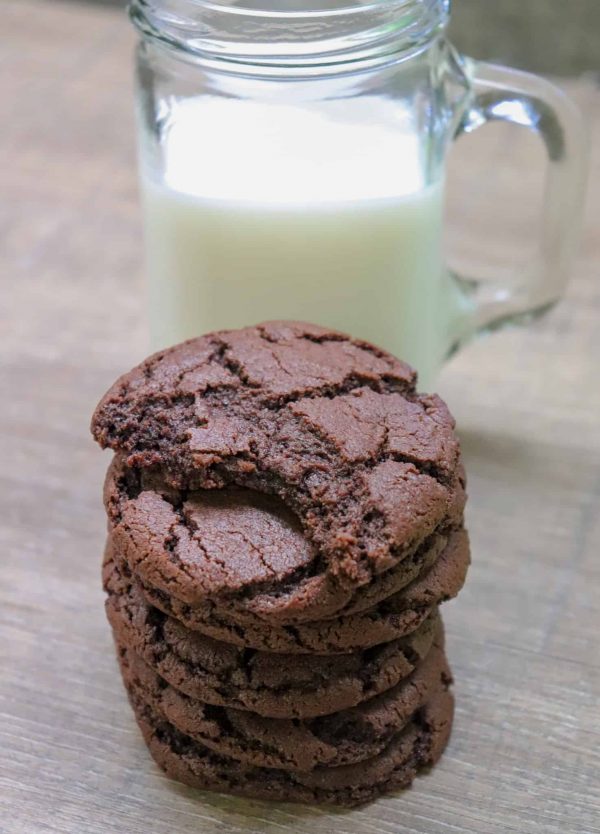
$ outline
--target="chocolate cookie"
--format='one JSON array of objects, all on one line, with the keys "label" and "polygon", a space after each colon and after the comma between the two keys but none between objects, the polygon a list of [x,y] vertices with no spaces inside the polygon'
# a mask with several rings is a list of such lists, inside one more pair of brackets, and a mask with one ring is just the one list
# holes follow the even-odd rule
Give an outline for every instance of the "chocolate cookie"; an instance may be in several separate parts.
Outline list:
[{"label": "chocolate cookie", "polygon": [[[317,591],[319,583],[328,585],[328,578],[314,577],[291,588],[285,585],[278,589],[279,606],[273,609],[273,591],[262,592],[257,587],[254,594],[240,593],[241,579],[258,564],[278,559],[280,563],[299,564],[310,550],[294,516],[275,498],[249,490],[229,489],[195,492],[187,496],[169,488],[159,476],[127,469],[122,458],[116,456],[109,467],[105,482],[105,502],[109,519],[110,537],[120,552],[128,555],[128,560],[151,602],[170,612],[165,606],[171,606],[174,614],[184,621],[197,621],[197,628],[220,639],[240,643],[239,634],[250,635],[251,630],[266,635],[265,621],[270,629],[284,618],[285,606],[280,604],[285,596],[298,598],[302,590],[315,592],[313,603],[321,596]],[[407,558],[369,584],[355,590],[349,601],[340,609],[339,614],[351,614],[370,608],[400,590],[433,564],[448,542],[448,537],[459,528],[447,527],[432,534]],[[181,583],[175,581],[171,547],[173,514],[171,504],[182,514],[184,504],[193,507],[183,533],[196,539],[198,553],[193,567],[198,574],[203,570],[207,577],[221,575],[222,594],[210,596],[193,606],[177,597]],[[163,569],[169,591],[152,585],[148,580],[148,564],[145,557],[152,548],[158,561],[161,537],[164,543],[162,555]],[[464,504],[464,490],[457,491],[453,517],[454,524],[461,523]],[[287,650],[285,645],[277,645],[274,631],[271,645],[256,643],[256,647],[279,651]],[[232,571],[238,575],[237,585],[224,580]],[[201,624],[215,627],[215,631],[201,628]],[[342,591],[339,587],[336,596],[339,600]],[[244,624],[242,631],[235,624]],[[309,614],[305,605],[303,615]]]},{"label": "chocolate cookie", "polygon": [[[113,520],[120,550],[145,583],[193,606],[224,595],[245,597],[245,606],[255,614],[287,624],[330,617],[352,603],[356,591],[412,557],[428,538],[461,522],[464,484],[453,420],[440,398],[416,394],[414,372],[387,353],[338,333],[303,324],[271,323],[256,327],[204,336],[155,355],[118,381],[101,401],[91,425],[96,440],[122,454],[129,470],[157,472],[178,492],[174,500],[167,493],[134,485],[125,511],[116,506]],[[243,488],[278,497],[284,506],[269,503],[268,512],[284,522],[286,549],[254,550],[252,540],[243,543],[249,557],[232,561],[225,557],[212,520],[207,519],[205,498],[198,504],[194,493],[200,489]],[[208,524],[210,548],[203,549]]]},{"label": "chocolate cookie", "polygon": [[106,611],[118,644],[131,648],[144,659],[149,666],[174,687],[184,693],[207,703],[233,707],[276,718],[307,718],[328,714],[352,707],[389,689],[411,674],[430,649],[441,626],[437,611],[429,616],[419,628],[407,637],[360,652],[336,656],[274,654],[236,647],[188,630],[179,622],[148,605],[134,579],[120,572],[116,562],[105,564]]},{"label": "chocolate cookie", "polygon": [[138,723],[155,762],[170,776],[193,787],[269,800],[356,806],[367,802],[385,793],[408,786],[421,770],[432,765],[440,758],[450,735],[453,715],[453,698],[449,692],[441,690],[415,715],[414,719],[389,744],[378,756],[359,763],[335,767],[321,767],[309,772],[294,772],[245,765],[231,758],[220,755],[181,733],[155,713],[149,704],[132,692],[130,698]]},{"label": "chocolate cookie", "polygon": [[355,763],[377,756],[406,725],[414,714],[439,690],[448,686],[451,677],[441,642],[433,646],[426,658],[406,680],[384,693],[352,709],[321,718],[304,721],[266,718],[252,713],[210,705],[189,697],[171,687],[138,656],[127,647],[119,647],[119,661],[124,682],[129,692],[148,703],[155,713],[185,735],[216,752],[246,764],[295,771],[308,771],[320,766],[337,766]]},{"label": "chocolate cookie", "polygon": [[[402,637],[417,629],[431,613],[431,607],[456,596],[464,584],[470,559],[468,537],[465,530],[452,532],[444,550],[425,574],[414,581],[403,590],[366,611],[315,623],[301,623],[291,628],[269,624],[248,614],[243,624],[228,620],[227,611],[213,604],[195,608],[140,582],[141,590],[149,603],[182,622],[187,627],[217,639],[240,646],[281,653],[298,653],[337,654],[361,650]],[[108,540],[106,559],[121,561]]]}]

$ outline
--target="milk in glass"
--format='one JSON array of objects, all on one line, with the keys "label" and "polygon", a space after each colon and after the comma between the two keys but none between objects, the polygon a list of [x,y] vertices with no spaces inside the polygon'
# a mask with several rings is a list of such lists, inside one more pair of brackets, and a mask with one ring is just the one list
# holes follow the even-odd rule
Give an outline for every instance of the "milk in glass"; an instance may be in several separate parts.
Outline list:
[{"label": "milk in glass", "polygon": [[350,101],[319,102],[313,106],[285,106],[205,96],[171,102],[163,124],[163,180],[155,181],[142,164],[142,184],[146,223],[152,344],[157,348],[215,329],[239,327],[270,319],[300,319],[337,328],[376,343],[415,365],[428,379],[440,364],[446,339],[440,324],[444,277],[441,255],[442,185],[424,183],[423,147],[416,133],[403,131],[403,115],[394,103],[366,96]]}]

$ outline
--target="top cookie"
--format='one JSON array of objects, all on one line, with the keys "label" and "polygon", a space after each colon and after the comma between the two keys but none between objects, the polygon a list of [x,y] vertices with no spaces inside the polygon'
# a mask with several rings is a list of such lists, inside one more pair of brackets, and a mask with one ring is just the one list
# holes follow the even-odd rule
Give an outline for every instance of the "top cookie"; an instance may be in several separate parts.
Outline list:
[{"label": "top cookie", "polygon": [[[435,531],[456,523],[456,498],[464,486],[452,416],[438,396],[416,394],[414,373],[408,366],[379,349],[336,332],[306,324],[274,322],[240,330],[212,333],[156,354],[117,381],[101,401],[92,419],[92,432],[101,445],[116,450],[129,468],[154,473],[179,491],[241,486],[278,497],[298,520],[309,547],[297,572],[288,581],[301,582],[311,577],[328,575],[331,587],[361,587],[409,557]],[[185,564],[180,563],[191,605],[209,595],[202,559],[195,560],[186,545]],[[246,581],[269,585],[269,576],[258,570],[256,576],[238,577],[238,592]],[[178,565],[178,541],[170,542],[168,559]],[[290,536],[298,538],[290,521]]]}]

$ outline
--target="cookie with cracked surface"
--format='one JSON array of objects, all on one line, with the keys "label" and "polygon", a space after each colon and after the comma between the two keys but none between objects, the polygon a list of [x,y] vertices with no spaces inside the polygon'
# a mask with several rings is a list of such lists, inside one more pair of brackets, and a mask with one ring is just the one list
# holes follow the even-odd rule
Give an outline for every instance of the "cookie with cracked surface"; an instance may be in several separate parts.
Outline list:
[{"label": "cookie with cracked surface", "polygon": [[[264,560],[255,556],[241,569],[203,554],[193,533],[199,509],[192,503],[172,504],[150,489],[135,496],[122,531],[130,563],[141,552],[138,571],[145,570],[144,580],[192,605],[234,589],[251,594],[258,587],[257,613],[289,623],[332,616],[351,601],[354,591],[409,558],[429,536],[453,523],[464,485],[459,450],[451,415],[439,397],[416,394],[414,373],[406,365],[377,348],[335,332],[305,324],[272,322],[252,328],[210,334],[154,355],[117,382],[104,397],[93,416],[92,430],[99,443],[121,453],[128,469],[159,471],[171,487],[186,491],[239,486],[278,497],[300,522],[297,532],[306,544],[282,560],[273,552]],[[157,518],[170,535],[139,543],[138,532]],[[171,559],[163,559],[166,544]]]},{"label": "cookie with cracked surface", "polygon": [[[285,616],[294,608],[301,608],[300,622],[311,621],[318,611],[326,618],[333,601],[340,615],[365,610],[402,589],[435,561],[462,520],[464,504],[464,490],[457,491],[454,511],[446,526],[439,528],[397,566],[381,575],[368,585],[350,591],[339,586],[334,590],[332,578],[326,574],[313,575],[318,563],[296,519],[277,498],[246,489],[199,490],[185,495],[168,487],[159,475],[129,470],[121,457],[115,456],[107,471],[104,494],[111,535],[118,551],[126,557],[152,602],[161,607],[172,603],[174,615],[184,620],[190,618],[218,629],[227,624],[244,624],[247,636],[254,630],[265,634],[264,621],[270,628],[296,624],[294,615],[288,623]],[[190,572],[204,581],[213,591],[192,606],[185,599]],[[279,567],[279,584],[264,581],[252,584],[251,578],[267,564],[273,572],[276,563]],[[235,642],[236,627],[232,625],[229,638],[215,631],[213,636]],[[178,559],[173,558],[173,536],[180,543]],[[274,644],[263,647],[273,650],[288,650]]]},{"label": "cookie with cracked surface", "polygon": [[[183,623],[186,627],[225,642],[266,651],[305,654],[338,654],[361,650],[405,636],[418,628],[430,614],[432,607],[456,596],[464,584],[470,560],[468,536],[464,530],[457,530],[450,534],[445,548],[429,569],[400,592],[382,601],[372,608],[361,612],[317,622],[301,623],[293,627],[267,623],[257,617],[246,616],[243,624],[227,617],[227,609],[214,604],[194,608],[141,582],[140,588],[149,603]],[[123,563],[109,538],[104,561],[109,563],[113,560]]]},{"label": "cookie with cracked surface", "polygon": [[248,712],[206,704],[177,691],[152,670],[135,652],[123,646],[118,647],[119,664],[125,685],[129,692],[148,703],[155,713],[185,735],[216,752],[246,764],[295,771],[307,771],[324,766],[333,767],[360,762],[378,755],[407,724],[415,713],[439,690],[449,687],[451,676],[443,649],[443,641],[439,637],[427,656],[410,677],[387,692],[352,709],[321,718],[301,721],[267,718]]},{"label": "cookie with cracked surface", "polygon": [[154,760],[169,776],[192,787],[261,799],[316,804],[331,804],[350,807],[366,803],[382,795],[409,786],[418,773],[436,763],[444,751],[451,732],[454,704],[451,692],[442,690],[435,694],[408,725],[377,756],[359,763],[333,767],[320,767],[308,772],[295,772],[246,765],[217,753],[181,733],[155,713],[150,705],[136,694],[130,692],[130,698],[138,724]]},{"label": "cookie with cracked surface", "polygon": [[207,703],[237,708],[276,718],[306,718],[329,714],[353,707],[389,689],[411,674],[430,649],[441,626],[437,611],[429,616],[419,628],[407,637],[356,653],[340,655],[299,655],[267,653],[226,644],[185,628],[182,624],[149,605],[134,580],[113,561],[105,566],[106,610],[117,644],[132,648],[155,671],[177,690]]}]

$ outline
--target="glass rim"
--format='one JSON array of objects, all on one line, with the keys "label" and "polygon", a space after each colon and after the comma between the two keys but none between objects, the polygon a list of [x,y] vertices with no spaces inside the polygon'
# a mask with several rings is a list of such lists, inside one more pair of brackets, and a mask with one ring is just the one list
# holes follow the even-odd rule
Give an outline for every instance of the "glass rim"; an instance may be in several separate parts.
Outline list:
[{"label": "glass rim", "polygon": [[254,73],[259,67],[301,72],[302,68],[315,72],[346,64],[355,66],[366,61],[376,63],[403,58],[421,49],[443,30],[448,20],[451,0],[367,0],[357,3],[343,0],[329,8],[318,0],[310,0],[309,8],[277,8],[277,2],[256,0],[238,5],[228,0],[130,0],[129,11],[133,23],[145,36],[184,52],[198,60],[216,62],[224,69],[243,66]]},{"label": "glass rim", "polygon": [[203,8],[210,11],[235,17],[246,17],[268,19],[280,19],[292,21],[305,18],[328,18],[353,15],[359,15],[381,10],[383,7],[399,9],[425,3],[432,6],[440,4],[440,0],[369,0],[363,3],[347,3],[334,8],[309,8],[296,10],[257,8],[223,2],[219,0],[185,0],[191,5]]}]

